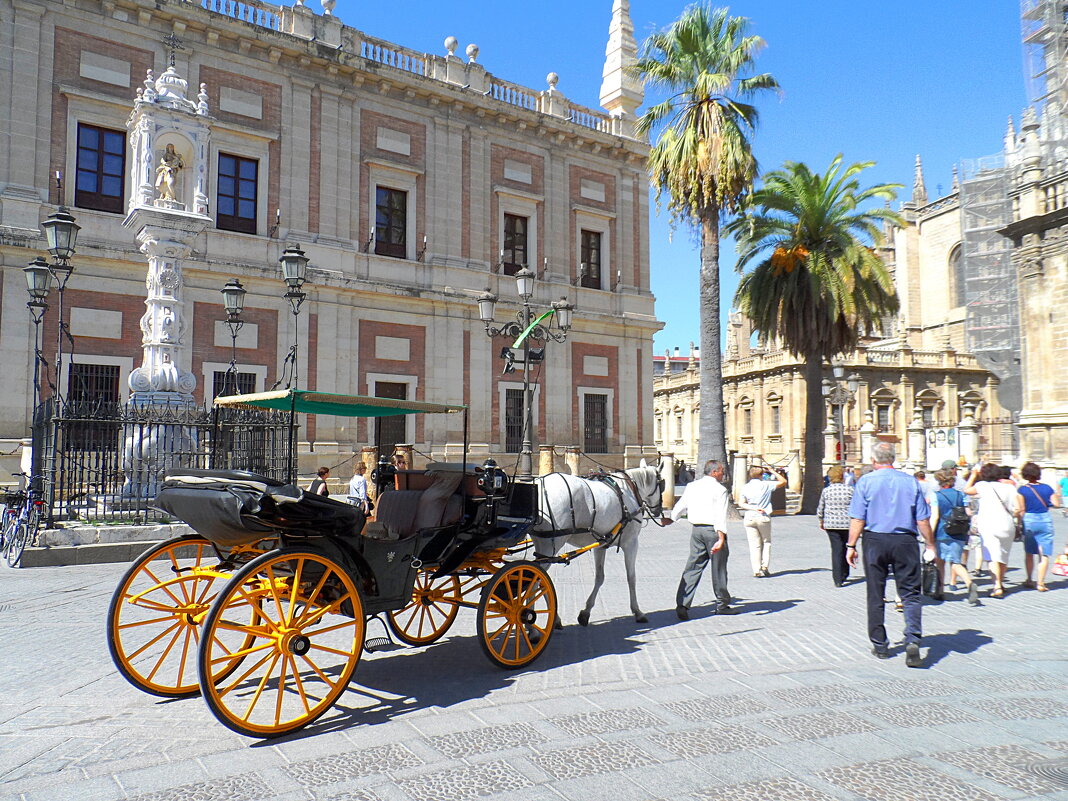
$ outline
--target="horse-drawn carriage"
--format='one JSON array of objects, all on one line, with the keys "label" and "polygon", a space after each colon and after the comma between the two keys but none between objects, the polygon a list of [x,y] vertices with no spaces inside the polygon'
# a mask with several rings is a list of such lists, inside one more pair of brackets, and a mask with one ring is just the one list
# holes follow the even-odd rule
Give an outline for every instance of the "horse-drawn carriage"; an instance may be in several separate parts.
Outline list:
[{"label": "horse-drawn carriage", "polygon": [[[362,417],[424,413],[465,413],[464,459],[460,464],[432,463],[421,473],[407,474],[379,497],[375,520],[367,525],[358,507],[305,492],[293,485],[241,471],[188,470],[167,475],[156,505],[192,526],[196,534],[160,543],[142,554],[126,572],[110,601],[107,639],[116,667],[132,684],[151,694],[173,698],[201,694],[216,718],[230,729],[249,736],[274,736],[294,731],[323,715],[343,693],[365,648],[368,621],[384,614],[395,637],[413,646],[432,643],[446,633],[462,607],[477,609],[478,642],[490,660],[503,668],[524,668],[545,651],[557,621],[557,596],[546,567],[617,538],[647,505],[632,501],[629,516],[623,490],[617,490],[622,518],[608,537],[593,535],[586,546],[558,556],[555,542],[574,532],[541,531],[550,547],[533,548],[540,520],[538,484],[513,483],[491,460],[477,468],[466,464],[466,408],[458,406],[290,390],[217,399],[216,404]],[[379,480],[393,477],[383,468]]]}]

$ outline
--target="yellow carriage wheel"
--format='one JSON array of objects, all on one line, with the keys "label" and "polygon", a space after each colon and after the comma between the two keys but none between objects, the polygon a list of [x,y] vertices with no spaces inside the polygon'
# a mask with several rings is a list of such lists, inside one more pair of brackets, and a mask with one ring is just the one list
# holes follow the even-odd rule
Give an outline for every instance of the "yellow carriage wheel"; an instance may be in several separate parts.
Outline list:
[{"label": "yellow carriage wheel", "polygon": [[504,668],[518,668],[528,665],[544,652],[552,633],[557,611],[557,601],[554,587],[547,573],[536,563],[524,561],[505,564],[484,586],[478,610],[477,625],[480,645],[491,661]]},{"label": "yellow carriage wheel", "polygon": [[460,578],[456,576],[445,576],[433,580],[431,571],[419,571],[415,581],[411,603],[402,609],[386,613],[390,627],[396,637],[407,644],[415,646],[433,643],[445,634],[456,619],[462,594]]},{"label": "yellow carriage wheel", "polygon": [[112,597],[108,610],[107,641],[113,661],[120,673],[133,685],[150,694],[166,697],[184,697],[200,694],[196,660],[201,621],[230,574],[219,570],[220,556],[208,540],[198,536],[185,536],[158,543],[142,553],[122,577]]},{"label": "yellow carriage wheel", "polygon": [[[344,692],[362,652],[365,630],[363,605],[359,590],[345,568],[325,554],[296,548],[286,548],[263,555],[237,571],[221,591],[205,618],[198,659],[203,696],[216,718],[233,731],[249,736],[265,737],[286,734],[307,725],[325,713]],[[250,607],[257,616],[252,624],[247,623]],[[236,671],[229,668],[242,658],[244,662]]]}]

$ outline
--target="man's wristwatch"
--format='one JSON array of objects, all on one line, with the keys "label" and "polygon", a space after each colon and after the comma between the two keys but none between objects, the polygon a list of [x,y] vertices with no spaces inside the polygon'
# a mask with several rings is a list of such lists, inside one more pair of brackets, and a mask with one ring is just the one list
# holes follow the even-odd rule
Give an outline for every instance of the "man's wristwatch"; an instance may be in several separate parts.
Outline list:
[{"label": "man's wristwatch", "polygon": [[846,546],[847,550],[849,548],[856,549],[856,544],[847,544]]}]

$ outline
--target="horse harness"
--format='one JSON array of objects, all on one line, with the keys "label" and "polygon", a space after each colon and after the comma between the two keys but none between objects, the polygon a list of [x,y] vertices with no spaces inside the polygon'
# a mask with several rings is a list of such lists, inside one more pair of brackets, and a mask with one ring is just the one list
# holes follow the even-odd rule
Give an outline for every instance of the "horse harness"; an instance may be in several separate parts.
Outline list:
[{"label": "horse harness", "polygon": [[[621,519],[606,536],[599,535],[592,529],[580,529],[573,527],[569,529],[559,529],[550,504],[546,511],[556,536],[570,536],[576,534],[588,534],[593,536],[597,542],[587,548],[619,546],[618,541],[621,533],[629,522],[642,519],[642,512],[646,510],[646,505],[633,479],[626,472],[612,473],[605,471],[596,471],[582,477],[589,481],[597,481],[610,487],[615,493],[619,501],[621,510]],[[636,512],[632,513],[627,507],[621,481],[630,489],[638,505]],[[571,521],[575,521],[574,497],[569,483],[565,480],[564,484],[567,490]],[[588,498],[592,510],[591,527],[595,525],[597,514],[596,496],[591,491]],[[564,475],[559,472],[554,475]]]}]

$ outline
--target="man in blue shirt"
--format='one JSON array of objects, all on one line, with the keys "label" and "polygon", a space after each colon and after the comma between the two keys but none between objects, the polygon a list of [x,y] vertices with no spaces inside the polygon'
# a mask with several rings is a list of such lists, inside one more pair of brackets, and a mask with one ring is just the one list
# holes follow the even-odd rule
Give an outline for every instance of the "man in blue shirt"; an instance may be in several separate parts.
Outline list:
[{"label": "man in blue shirt", "polygon": [[852,567],[858,566],[857,541],[863,535],[864,559],[867,587],[867,611],[869,635],[874,656],[881,659],[889,658],[889,643],[886,631],[883,600],[888,571],[893,568],[898,593],[902,601],[905,621],[906,663],[907,667],[919,667],[922,663],[919,646],[922,632],[920,593],[920,556],[916,542],[917,532],[925,542],[924,559],[934,559],[934,536],[930,524],[931,513],[922,488],[912,476],[894,469],[895,449],[891,443],[879,442],[872,447],[873,471],[858,479],[849,509],[851,524],[847,546],[847,558]]}]

